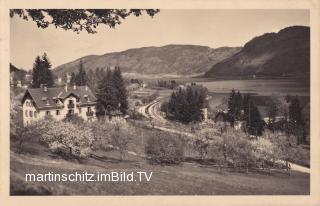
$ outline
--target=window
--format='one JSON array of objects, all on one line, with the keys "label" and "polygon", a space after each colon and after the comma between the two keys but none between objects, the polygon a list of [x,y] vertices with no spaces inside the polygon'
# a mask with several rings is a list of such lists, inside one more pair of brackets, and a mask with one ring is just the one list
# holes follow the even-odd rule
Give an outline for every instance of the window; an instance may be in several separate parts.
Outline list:
[{"label": "window", "polygon": [[32,117],[33,117],[33,112],[31,111],[29,111],[29,116]]},{"label": "window", "polygon": [[91,111],[91,107],[88,107],[87,110],[89,114]]},{"label": "window", "polygon": [[34,117],[37,118],[37,113],[38,112],[34,111]]},{"label": "window", "polygon": [[25,112],[25,116],[28,117],[28,111],[26,110]]},{"label": "window", "polygon": [[50,115],[50,111],[46,111],[46,115]]},{"label": "window", "polygon": [[60,115],[60,110],[56,110],[56,114],[57,116]]}]

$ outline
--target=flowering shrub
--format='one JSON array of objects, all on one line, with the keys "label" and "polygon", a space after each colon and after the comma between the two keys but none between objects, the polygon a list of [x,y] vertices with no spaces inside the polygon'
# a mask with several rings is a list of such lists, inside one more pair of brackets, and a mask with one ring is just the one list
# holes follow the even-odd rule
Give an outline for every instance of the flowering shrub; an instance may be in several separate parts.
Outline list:
[{"label": "flowering shrub", "polygon": [[53,121],[42,121],[41,125],[42,133],[41,140],[47,143],[52,151],[62,154],[66,156],[85,157],[89,154],[91,150],[90,148],[93,142],[93,134],[91,128],[84,125],[80,126],[80,125],[69,123],[71,122]]}]

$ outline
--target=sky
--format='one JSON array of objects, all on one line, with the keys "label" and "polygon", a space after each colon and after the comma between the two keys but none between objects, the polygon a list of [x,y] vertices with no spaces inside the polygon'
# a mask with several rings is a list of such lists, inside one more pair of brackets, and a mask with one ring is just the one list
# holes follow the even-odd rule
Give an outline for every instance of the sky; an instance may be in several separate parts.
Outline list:
[{"label": "sky", "polygon": [[78,34],[70,30],[67,31],[53,26],[52,25],[45,29],[38,28],[32,20],[26,21],[16,17],[10,19],[10,61],[16,66],[27,70],[31,69],[36,56],[41,55],[46,52],[52,64],[53,68],[62,64],[72,61],[81,57],[94,54],[99,55],[111,52],[123,51],[132,48],[137,48],[151,46],[162,46],[170,44],[187,44],[207,46],[214,48],[226,46],[242,46],[247,42],[256,36],[269,32],[277,32],[281,29],[289,26],[298,25],[309,26],[309,14],[308,10],[162,10],[152,18],[145,14],[139,17],[131,16],[126,19],[114,29],[101,25],[97,29],[97,34],[89,34],[85,31]]}]

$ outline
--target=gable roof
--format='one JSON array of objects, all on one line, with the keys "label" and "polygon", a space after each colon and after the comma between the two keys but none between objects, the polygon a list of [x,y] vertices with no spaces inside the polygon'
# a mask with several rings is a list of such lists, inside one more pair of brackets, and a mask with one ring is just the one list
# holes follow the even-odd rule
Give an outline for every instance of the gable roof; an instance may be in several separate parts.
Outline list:
[{"label": "gable roof", "polygon": [[[61,87],[47,88],[47,92],[42,88],[31,88],[26,91],[22,99],[22,103],[24,103],[25,99],[29,96],[33,101],[35,105],[36,108],[41,109],[46,109],[59,108],[62,106],[57,104],[56,104],[55,100],[58,99],[62,101],[71,95],[75,96],[80,105],[91,104],[96,102],[97,100],[91,89],[85,86],[79,86],[75,87],[68,87],[66,92],[65,87]],[[88,99],[85,98],[88,97]]]}]

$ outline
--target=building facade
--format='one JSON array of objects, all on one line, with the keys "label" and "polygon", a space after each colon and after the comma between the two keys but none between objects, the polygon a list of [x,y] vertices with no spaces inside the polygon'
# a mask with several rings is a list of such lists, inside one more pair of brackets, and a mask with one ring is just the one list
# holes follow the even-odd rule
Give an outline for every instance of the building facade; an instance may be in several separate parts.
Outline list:
[{"label": "building facade", "polygon": [[89,87],[85,86],[76,86],[70,87],[66,86],[62,87],[49,88],[45,87],[39,88],[31,88],[26,91],[22,99],[23,121],[24,127],[31,123],[42,119],[47,116],[50,116],[56,120],[61,120],[70,115],[76,115],[83,118],[86,121],[92,121],[96,119],[96,102],[97,100],[95,96],[92,92]]}]

